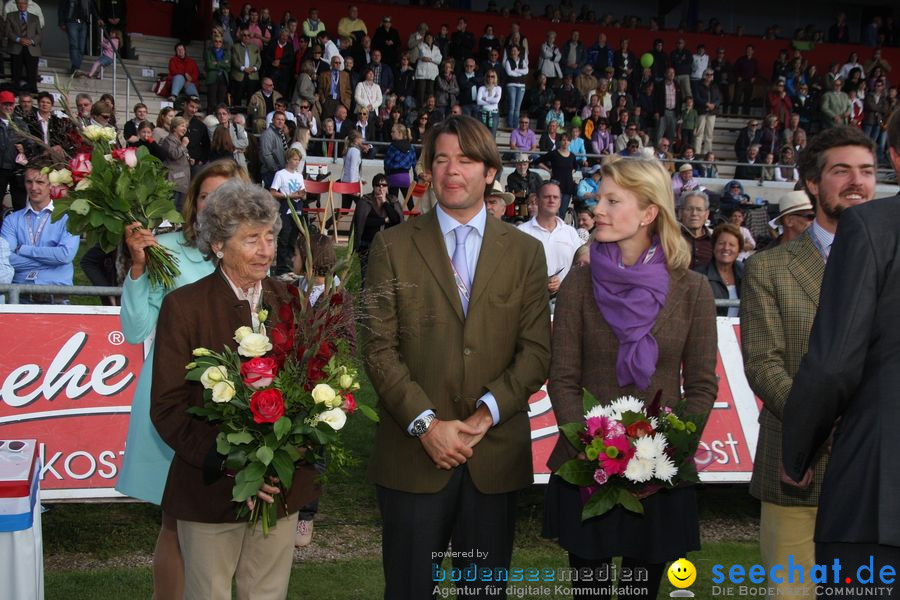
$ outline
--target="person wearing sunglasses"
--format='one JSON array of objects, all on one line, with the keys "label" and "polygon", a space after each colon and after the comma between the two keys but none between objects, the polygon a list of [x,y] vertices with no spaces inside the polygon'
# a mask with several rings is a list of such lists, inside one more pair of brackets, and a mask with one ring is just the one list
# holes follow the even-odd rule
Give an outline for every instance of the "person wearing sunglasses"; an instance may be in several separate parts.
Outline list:
[{"label": "person wearing sunglasses", "polygon": [[383,230],[397,225],[402,222],[403,209],[397,196],[388,196],[388,179],[385,174],[379,173],[373,177],[373,191],[361,197],[354,214],[354,247],[359,255],[360,261],[361,283],[365,285],[369,253],[369,249],[376,234]]}]

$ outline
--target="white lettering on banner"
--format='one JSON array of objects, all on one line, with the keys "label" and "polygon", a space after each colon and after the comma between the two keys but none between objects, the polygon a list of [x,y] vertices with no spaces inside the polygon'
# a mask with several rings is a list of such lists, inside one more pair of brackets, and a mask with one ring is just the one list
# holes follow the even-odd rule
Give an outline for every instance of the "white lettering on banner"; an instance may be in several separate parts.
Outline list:
[{"label": "white lettering on banner", "polygon": [[[700,466],[709,464],[713,460],[722,465],[728,464],[731,462],[736,465],[740,464],[739,454],[737,448],[739,441],[735,440],[731,432],[726,433],[726,440],[714,440],[708,443],[705,441],[701,441],[695,459],[696,463]],[[731,461],[728,453],[725,449],[726,445],[731,453]],[[702,452],[702,449],[706,451],[705,456]]]},{"label": "white lettering on banner", "polygon": [[41,480],[45,479],[48,475],[60,481],[67,478],[77,480],[86,480],[95,475],[108,480],[114,480],[118,474],[118,466],[116,462],[124,455],[124,451],[103,450],[95,456],[89,452],[82,450],[76,450],[66,455],[61,451],[56,451],[49,455],[45,444],[41,442],[39,451],[42,463]]},{"label": "white lettering on banner", "polygon": [[[116,382],[108,381],[125,370],[128,364],[126,357],[118,353],[102,358],[93,371],[83,364],[76,364],[70,367],[89,338],[85,332],[79,332],[72,335],[60,349],[51,362],[41,385],[33,391],[21,395],[17,393],[37,381],[41,373],[40,366],[32,363],[16,368],[6,377],[0,390],[0,396],[7,405],[16,408],[25,406],[35,401],[42,394],[48,400],[54,400],[64,388],[68,399],[77,400],[92,390],[102,396],[112,396],[128,386],[134,376],[130,372]],[[83,382],[91,371],[88,383]]]}]

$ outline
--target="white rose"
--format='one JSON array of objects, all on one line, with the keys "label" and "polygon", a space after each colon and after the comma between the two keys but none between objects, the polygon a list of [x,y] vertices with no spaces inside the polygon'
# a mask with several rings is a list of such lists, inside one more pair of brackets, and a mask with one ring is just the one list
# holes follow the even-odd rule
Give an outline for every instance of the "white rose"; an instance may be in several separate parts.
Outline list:
[{"label": "white rose", "polygon": [[219,365],[207,368],[201,376],[201,384],[207,389],[212,389],[219,383],[227,380],[228,373],[226,367]]},{"label": "white rose", "polygon": [[337,431],[343,428],[346,423],[347,417],[343,410],[339,408],[334,408],[320,414],[318,417],[318,422],[323,422],[329,425],[333,430]]},{"label": "white rose", "polygon": [[226,380],[215,384],[215,385],[212,389],[212,400],[217,403],[227,403],[234,397],[235,393],[234,385],[230,381]]},{"label": "white rose", "polygon": [[311,394],[315,403],[324,405],[331,409],[335,408],[341,404],[341,400],[333,388],[326,384],[317,384],[312,390]]},{"label": "white rose", "polygon": [[243,338],[247,335],[253,333],[252,327],[247,326],[242,326],[235,331],[234,339],[239,345]]},{"label": "white rose", "polygon": [[239,343],[238,353],[243,356],[248,357],[258,357],[263,355],[272,350],[273,346],[265,335],[251,332],[243,336]]},{"label": "white rose", "polygon": [[82,178],[79,182],[75,187],[75,191],[81,191],[89,189],[91,186],[91,181],[87,178]]},{"label": "white rose", "polygon": [[69,185],[73,183],[71,172],[67,169],[53,170],[49,175],[48,178],[51,185]]},{"label": "white rose", "polygon": [[345,374],[340,376],[339,384],[342,389],[347,390],[352,387],[354,382],[353,377],[347,374]]}]

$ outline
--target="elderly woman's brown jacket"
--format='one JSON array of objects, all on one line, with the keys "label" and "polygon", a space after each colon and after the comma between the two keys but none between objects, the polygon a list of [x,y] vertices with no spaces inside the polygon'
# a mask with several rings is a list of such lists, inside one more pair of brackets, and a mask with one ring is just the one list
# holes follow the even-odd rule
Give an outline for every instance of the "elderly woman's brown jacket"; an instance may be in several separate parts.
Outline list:
[{"label": "elderly woman's brown jacket", "polygon": [[[658,314],[652,333],[660,347],[657,367],[647,390],[638,390],[633,385],[621,388],[616,381],[615,367],[619,344],[618,339],[601,314],[594,297],[590,266],[572,268],[561,286],[554,314],[549,392],[558,423],[583,423],[583,388],[589,391],[604,405],[623,395],[630,395],[649,403],[660,389],[662,405],[674,407],[684,397],[687,402],[687,413],[707,416],[717,395],[716,359],[717,346],[716,315],[711,289],[706,278],[695,272],[682,270],[670,273],[669,289],[665,304]],[[560,436],[547,464],[554,472],[567,460],[575,457],[575,450],[564,436]]]},{"label": "elderly woman's brown jacket", "polygon": [[[234,522],[236,504],[231,499],[234,479],[227,477],[220,468],[224,458],[216,452],[217,427],[203,418],[187,414],[188,407],[203,405],[203,388],[200,382],[185,381],[185,365],[193,360],[192,351],[200,346],[219,352],[226,346],[236,349],[237,345],[233,338],[236,328],[252,325],[249,302],[239,300],[219,269],[196,282],[173,291],[166,296],[161,308],[157,326],[151,395],[151,418],[162,439],[175,451],[162,500],[162,510],[177,519],[210,523]],[[285,497],[288,513],[294,512],[320,494],[314,483],[315,470],[311,465],[302,465],[296,469],[292,487]],[[263,280],[263,304],[271,308],[266,324],[270,327],[277,321],[278,308],[290,298],[287,288],[280,282],[268,278]]]}]

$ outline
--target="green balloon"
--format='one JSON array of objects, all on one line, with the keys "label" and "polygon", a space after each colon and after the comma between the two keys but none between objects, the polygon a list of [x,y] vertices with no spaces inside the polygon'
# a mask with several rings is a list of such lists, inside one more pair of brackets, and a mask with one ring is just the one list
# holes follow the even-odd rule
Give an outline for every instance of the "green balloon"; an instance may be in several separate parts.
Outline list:
[{"label": "green balloon", "polygon": [[640,61],[643,68],[649,68],[653,65],[654,61],[654,56],[650,53],[645,53],[641,56]]}]

